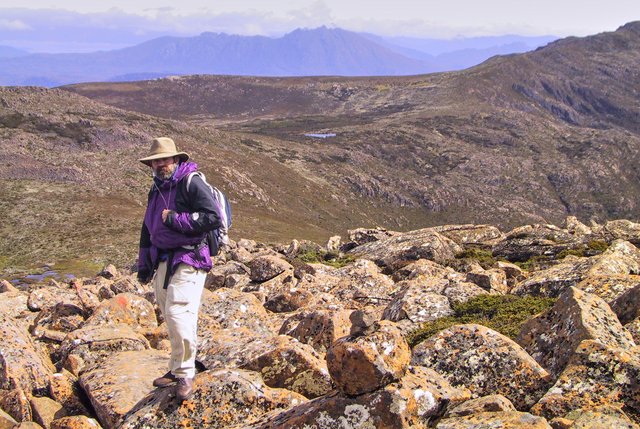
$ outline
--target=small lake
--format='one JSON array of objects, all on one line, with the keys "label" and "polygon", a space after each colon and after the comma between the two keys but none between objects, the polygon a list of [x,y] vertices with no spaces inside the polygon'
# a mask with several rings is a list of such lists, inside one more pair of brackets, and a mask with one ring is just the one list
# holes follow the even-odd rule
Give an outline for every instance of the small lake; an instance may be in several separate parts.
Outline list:
[{"label": "small lake", "polygon": [[305,133],[304,136],[308,137],[325,139],[326,138],[335,137],[336,135],[336,133]]}]

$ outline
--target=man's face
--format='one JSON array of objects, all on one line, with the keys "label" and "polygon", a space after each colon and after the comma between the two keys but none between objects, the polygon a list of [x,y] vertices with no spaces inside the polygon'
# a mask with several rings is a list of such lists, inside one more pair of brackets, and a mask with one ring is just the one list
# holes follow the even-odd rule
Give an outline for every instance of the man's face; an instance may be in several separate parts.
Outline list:
[{"label": "man's face", "polygon": [[152,160],[151,164],[153,171],[158,178],[165,180],[171,178],[176,169],[177,165],[175,157],[169,157],[167,158],[163,158]]}]

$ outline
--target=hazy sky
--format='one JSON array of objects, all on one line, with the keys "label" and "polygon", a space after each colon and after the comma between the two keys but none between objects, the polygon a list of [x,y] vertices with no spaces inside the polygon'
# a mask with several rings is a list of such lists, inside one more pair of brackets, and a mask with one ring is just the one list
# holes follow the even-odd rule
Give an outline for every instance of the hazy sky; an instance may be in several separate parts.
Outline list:
[{"label": "hazy sky", "polygon": [[[278,36],[297,28],[314,28],[322,25],[385,35],[411,36],[445,38],[511,34],[528,35],[582,36],[613,30],[630,21],[640,20],[640,0],[383,0],[180,0],[36,0],[2,0],[0,7],[0,44],[33,49],[33,44],[40,43],[44,51],[73,37],[78,48],[84,43],[108,47],[129,44],[129,40],[137,42],[161,35],[196,35],[204,31],[223,32],[236,34]],[[102,31],[104,36],[95,36]]]}]

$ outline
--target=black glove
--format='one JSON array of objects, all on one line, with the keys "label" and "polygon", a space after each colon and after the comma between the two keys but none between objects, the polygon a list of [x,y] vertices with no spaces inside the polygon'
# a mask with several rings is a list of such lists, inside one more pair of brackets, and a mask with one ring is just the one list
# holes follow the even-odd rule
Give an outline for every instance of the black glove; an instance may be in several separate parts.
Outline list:
[{"label": "black glove", "polygon": [[137,277],[138,281],[142,284],[147,284],[152,278],[152,273],[150,270],[146,269],[139,269],[137,273]]}]

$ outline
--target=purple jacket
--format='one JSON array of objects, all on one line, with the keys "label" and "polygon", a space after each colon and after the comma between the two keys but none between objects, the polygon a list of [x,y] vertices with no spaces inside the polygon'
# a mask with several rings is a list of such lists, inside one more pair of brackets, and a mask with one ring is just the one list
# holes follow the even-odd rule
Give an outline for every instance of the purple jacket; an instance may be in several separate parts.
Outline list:
[{"label": "purple jacket", "polygon": [[[220,222],[211,191],[198,175],[193,176],[188,191],[186,187],[186,177],[191,173],[197,171],[197,164],[189,161],[178,165],[172,177],[166,181],[155,178],[148,199],[148,204],[141,231],[138,265],[138,277],[142,282],[150,280],[161,259],[165,257],[172,257],[169,270],[172,274],[179,263],[183,263],[207,271],[213,268],[205,238],[208,231],[220,227]],[[172,211],[165,222],[162,221],[162,212],[165,208]]]}]

